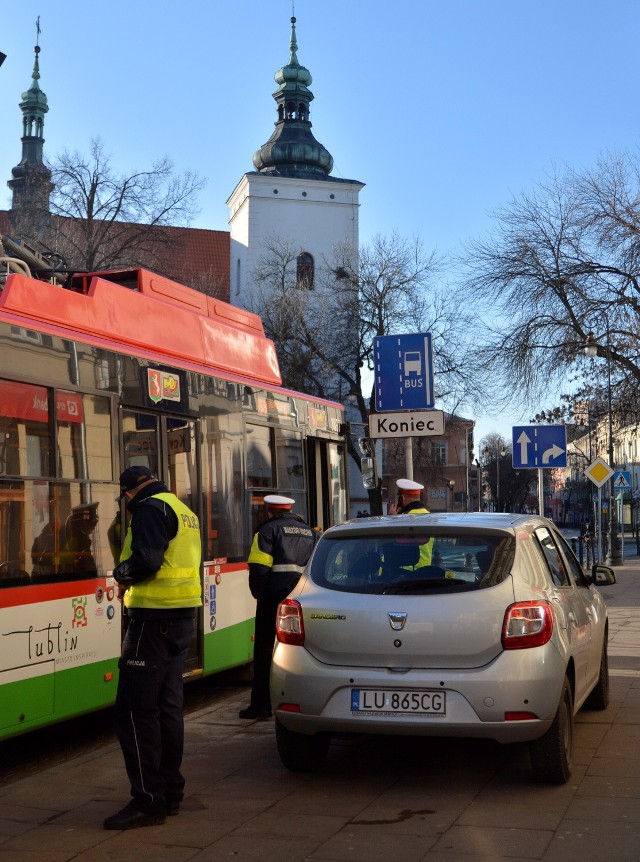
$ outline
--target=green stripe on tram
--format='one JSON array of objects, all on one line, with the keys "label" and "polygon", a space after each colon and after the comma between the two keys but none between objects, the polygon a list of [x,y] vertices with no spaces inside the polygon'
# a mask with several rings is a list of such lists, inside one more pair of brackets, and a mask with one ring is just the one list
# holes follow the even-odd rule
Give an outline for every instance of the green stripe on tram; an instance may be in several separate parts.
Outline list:
[{"label": "green stripe on tram", "polygon": [[[82,665],[78,667],[56,670],[54,674],[46,674],[2,685],[2,697],[0,701],[0,738],[9,736],[109,706],[114,702],[117,684],[117,657],[104,661]],[[111,674],[110,681],[104,678]]]},{"label": "green stripe on tram", "polygon": [[242,622],[217,631],[205,633],[204,642],[204,673],[208,674],[218,672],[233,667],[244,665],[253,660],[253,648],[254,618]]}]

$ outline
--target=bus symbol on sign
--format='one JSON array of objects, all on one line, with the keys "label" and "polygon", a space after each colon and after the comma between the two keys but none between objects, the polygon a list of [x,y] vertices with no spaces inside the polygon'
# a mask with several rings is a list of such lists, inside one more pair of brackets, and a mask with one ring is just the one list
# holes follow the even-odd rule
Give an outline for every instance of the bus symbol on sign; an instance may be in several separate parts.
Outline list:
[{"label": "bus symbol on sign", "polygon": [[420,352],[414,351],[404,353],[404,375],[407,377],[413,372],[419,376],[422,374],[422,357]]}]

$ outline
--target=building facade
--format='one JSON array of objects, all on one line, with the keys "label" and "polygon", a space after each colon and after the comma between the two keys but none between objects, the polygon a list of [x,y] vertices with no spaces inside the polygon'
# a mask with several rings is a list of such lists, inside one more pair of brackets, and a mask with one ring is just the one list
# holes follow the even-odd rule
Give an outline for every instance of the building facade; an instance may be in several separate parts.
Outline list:
[{"label": "building facade", "polygon": [[[445,413],[444,432],[443,436],[429,436],[412,438],[412,479],[424,485],[422,497],[426,507],[432,512],[454,511],[458,512],[477,511],[482,505],[479,473],[472,460],[474,441],[473,432],[475,423],[471,420]],[[382,464],[383,501],[392,502],[397,494],[396,480],[407,477],[406,447],[404,438],[393,438],[381,441],[379,460]]]}]

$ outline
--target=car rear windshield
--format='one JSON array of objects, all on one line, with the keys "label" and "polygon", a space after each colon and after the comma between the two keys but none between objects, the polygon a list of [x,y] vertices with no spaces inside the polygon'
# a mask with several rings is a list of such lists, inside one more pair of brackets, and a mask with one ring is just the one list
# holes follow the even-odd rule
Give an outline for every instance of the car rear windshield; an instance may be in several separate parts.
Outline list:
[{"label": "car rear windshield", "polygon": [[502,582],[510,573],[515,551],[515,539],[510,536],[493,536],[481,534],[439,535],[422,535],[417,537],[414,531],[411,536],[380,537],[369,534],[324,536],[317,547],[310,570],[310,577],[318,586],[346,592],[388,594],[468,591],[490,587]]}]

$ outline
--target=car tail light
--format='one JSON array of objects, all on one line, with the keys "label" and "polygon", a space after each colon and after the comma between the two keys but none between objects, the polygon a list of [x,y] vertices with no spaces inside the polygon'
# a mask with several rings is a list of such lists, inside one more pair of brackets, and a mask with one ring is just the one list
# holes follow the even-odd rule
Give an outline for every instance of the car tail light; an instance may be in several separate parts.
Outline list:
[{"label": "car tail light", "polygon": [[287,703],[280,703],[277,707],[278,710],[289,712],[297,713],[301,713],[301,708],[299,704]]},{"label": "car tail light", "polygon": [[302,646],[304,643],[304,629],[302,612],[300,604],[296,601],[291,599],[286,599],[278,606],[276,625],[276,637],[279,642],[291,645],[298,645]]},{"label": "car tail light", "polygon": [[530,648],[540,646],[548,642],[551,637],[553,629],[553,613],[550,603],[545,601],[528,601],[514,604],[507,608],[504,620],[502,634],[502,645],[505,650]]}]

